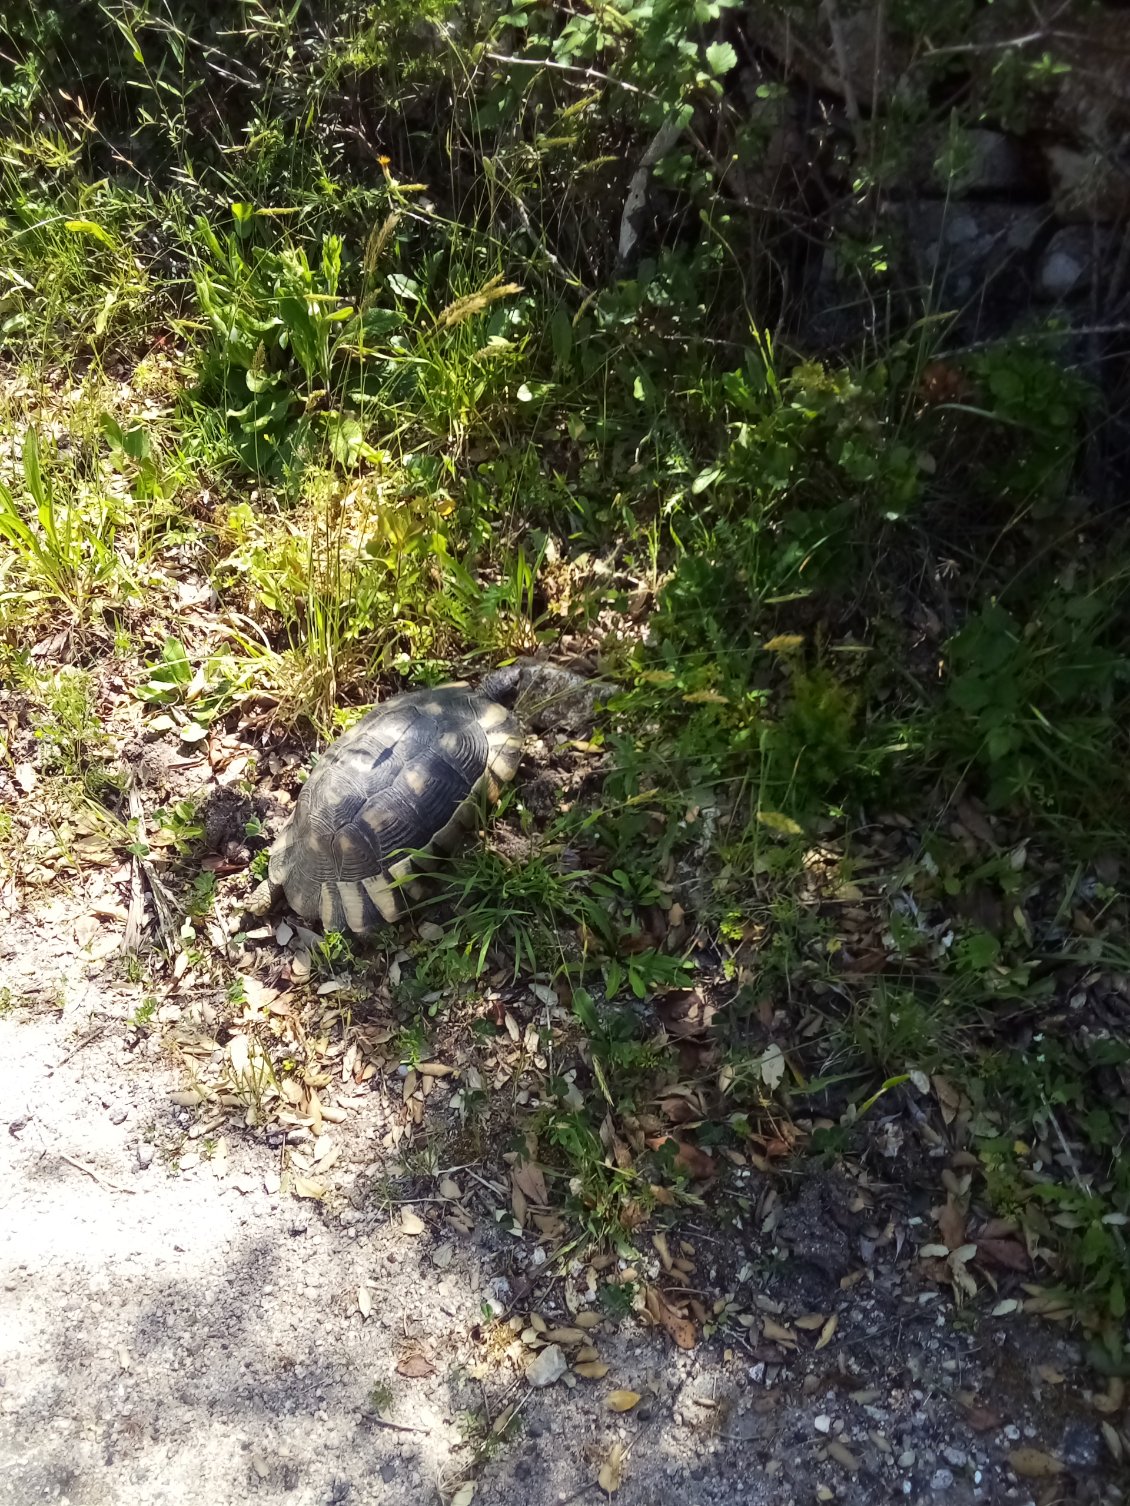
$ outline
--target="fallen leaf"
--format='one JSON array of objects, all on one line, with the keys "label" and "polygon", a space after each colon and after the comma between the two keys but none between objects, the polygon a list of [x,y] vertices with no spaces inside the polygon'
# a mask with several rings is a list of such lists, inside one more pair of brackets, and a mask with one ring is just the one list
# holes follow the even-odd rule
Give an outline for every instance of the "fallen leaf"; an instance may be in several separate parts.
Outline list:
[{"label": "fallen leaf", "polygon": [[715,1170],[715,1164],[712,1155],[689,1142],[676,1141],[678,1148],[674,1163],[676,1168],[685,1172],[693,1178],[701,1180],[713,1177]]},{"label": "fallen leaf", "polygon": [[575,1363],[573,1368],[575,1373],[587,1379],[602,1379],[608,1373],[610,1366],[607,1362],[596,1360]]},{"label": "fallen leaf", "polygon": [[543,1335],[545,1341],[549,1343],[555,1343],[568,1345],[582,1342],[585,1337],[584,1331],[578,1327],[557,1327],[551,1329],[547,1329]]},{"label": "fallen leaf", "polygon": [[311,1178],[300,1176],[295,1176],[293,1184],[293,1193],[297,1198],[318,1200],[326,1195],[326,1188],[319,1182]]},{"label": "fallen leaf", "polygon": [[521,1188],[516,1183],[512,1186],[511,1199],[511,1205],[515,1220],[520,1228],[525,1227],[527,1212],[527,1199]]},{"label": "fallen leaf", "polygon": [[435,1367],[425,1353],[417,1350],[405,1355],[397,1364],[397,1373],[406,1378],[425,1378],[435,1374]]},{"label": "fallen leaf", "polygon": [[815,1347],[816,1350],[821,1350],[830,1342],[838,1326],[838,1317],[834,1314],[827,1319],[822,1328]]},{"label": "fallen leaf", "polygon": [[1027,1254],[1023,1247],[1014,1240],[979,1237],[977,1241],[978,1258],[1015,1271],[1023,1272],[1029,1270],[1029,1262]]},{"label": "fallen leaf", "polygon": [[619,1389],[610,1393],[606,1399],[606,1407],[615,1412],[626,1412],[631,1410],[637,1405],[641,1398],[640,1393],[627,1389]]},{"label": "fallen leaf", "polygon": [[763,1084],[771,1090],[776,1088],[783,1079],[786,1065],[784,1056],[779,1046],[772,1043],[762,1055],[757,1063]]},{"label": "fallen leaf", "polygon": [[602,1315],[594,1311],[586,1311],[577,1314],[574,1320],[575,1326],[583,1329],[587,1329],[597,1327],[602,1321]]},{"label": "fallen leaf", "polygon": [[463,1483],[451,1498],[450,1506],[469,1506],[474,1497],[476,1490],[476,1482],[468,1481]]},{"label": "fallen leaf", "polygon": [[947,1249],[953,1251],[965,1243],[966,1214],[951,1194],[937,1216],[938,1226]]},{"label": "fallen leaf", "polygon": [[1000,1415],[990,1408],[979,1403],[972,1403],[966,1409],[966,1419],[973,1432],[985,1432],[993,1430],[1000,1426],[1001,1420]]},{"label": "fallen leaf", "polygon": [[852,1452],[843,1444],[837,1440],[832,1440],[827,1445],[827,1453],[847,1470],[852,1473],[856,1472],[860,1467],[860,1462]]},{"label": "fallen leaf", "polygon": [[544,1206],[548,1200],[547,1189],[543,1170],[537,1163],[530,1161],[511,1169],[511,1181],[522,1191],[529,1203]]},{"label": "fallen leaf", "polygon": [[426,1232],[426,1225],[420,1217],[409,1209],[405,1208],[401,1210],[401,1224],[402,1232],[408,1235],[415,1236],[421,1235]]},{"label": "fallen leaf", "polygon": [[648,1286],[645,1292],[645,1306],[655,1322],[665,1328],[678,1347],[685,1349],[693,1349],[697,1342],[697,1331],[691,1319],[679,1315],[654,1286]]},{"label": "fallen leaf", "polygon": [[366,1319],[370,1316],[372,1309],[372,1297],[370,1291],[363,1286],[358,1289],[357,1298],[357,1305],[362,1317]]},{"label": "fallen leaf", "polygon": [[796,1348],[796,1337],[792,1329],[777,1323],[773,1318],[766,1318],[763,1325],[763,1338],[789,1348]]},{"label": "fallen leaf", "polygon": [[598,1476],[599,1487],[609,1496],[620,1487],[622,1475],[623,1446],[617,1442],[612,1448],[605,1462],[601,1467]]},{"label": "fallen leaf", "polygon": [[1009,1452],[1008,1461],[1015,1473],[1023,1478],[1034,1479],[1041,1479],[1053,1477],[1064,1472],[1066,1466],[1054,1457],[1038,1449],[1030,1447],[1022,1447]]}]

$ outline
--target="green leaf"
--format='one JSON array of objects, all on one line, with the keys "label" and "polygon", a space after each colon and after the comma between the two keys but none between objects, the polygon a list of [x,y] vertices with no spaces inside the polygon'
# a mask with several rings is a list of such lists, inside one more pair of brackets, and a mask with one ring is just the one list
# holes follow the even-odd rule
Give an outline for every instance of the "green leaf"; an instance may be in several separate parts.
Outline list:
[{"label": "green leaf", "polygon": [[714,43],[707,47],[706,52],[707,63],[712,73],[717,77],[729,72],[737,65],[737,55],[733,46],[729,43]]},{"label": "green leaf", "polygon": [[64,222],[64,228],[70,233],[88,235],[104,244],[111,249],[117,249],[117,245],[113,237],[101,226],[93,221],[85,219],[69,219]]},{"label": "green leaf", "polygon": [[340,414],[332,414],[328,416],[327,433],[331,452],[338,463],[351,468],[360,458],[375,458],[375,452],[366,444],[361,424],[357,419],[346,417]]}]

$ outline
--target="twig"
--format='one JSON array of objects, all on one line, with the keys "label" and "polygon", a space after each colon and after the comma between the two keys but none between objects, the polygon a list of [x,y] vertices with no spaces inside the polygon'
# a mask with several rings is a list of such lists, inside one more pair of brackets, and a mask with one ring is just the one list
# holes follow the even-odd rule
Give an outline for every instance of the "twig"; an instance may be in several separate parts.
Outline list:
[{"label": "twig", "polygon": [[618,245],[618,257],[621,264],[626,262],[638,242],[639,234],[634,223],[634,218],[646,202],[648,185],[651,169],[674,145],[683,129],[673,114],[666,119],[645,150],[638,166],[630,179],[621,217]]},{"label": "twig", "polygon": [[55,1065],[49,1068],[45,1075],[49,1077],[86,1047],[100,1038],[108,1028],[108,1021],[90,1033],[61,1058]]},{"label": "twig", "polygon": [[88,1175],[101,1185],[115,1191],[131,1195],[135,1195],[137,1189],[116,1184],[105,1177],[95,1169],[81,1162],[62,1152],[57,1152],[60,1158],[68,1164]]},{"label": "twig", "polygon": [[539,69],[545,68],[584,78],[592,82],[619,88],[627,92],[658,102],[658,97],[649,91],[619,79],[601,73],[597,70],[548,59],[525,58],[489,52],[484,55],[493,61],[515,66]]},{"label": "twig", "polygon": [[845,107],[856,141],[857,148],[862,150],[861,113],[848,66],[848,57],[839,14],[834,0],[822,0],[821,8],[825,16],[831,36]]},{"label": "twig", "polygon": [[431,1433],[429,1429],[393,1422],[382,1417],[378,1413],[374,1413],[372,1419],[377,1425],[390,1430],[427,1435]]}]

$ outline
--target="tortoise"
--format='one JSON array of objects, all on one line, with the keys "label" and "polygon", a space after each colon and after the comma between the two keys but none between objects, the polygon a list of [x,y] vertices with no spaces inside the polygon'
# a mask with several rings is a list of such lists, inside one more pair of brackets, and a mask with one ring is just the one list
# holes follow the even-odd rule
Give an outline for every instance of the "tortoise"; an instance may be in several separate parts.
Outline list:
[{"label": "tortoise", "polygon": [[[326,930],[366,932],[382,920],[391,923],[403,917],[400,890],[414,869],[416,855],[450,851],[486,796],[493,805],[517,772],[525,740],[517,714],[505,703],[534,690],[564,686],[566,696],[586,683],[572,672],[534,661],[521,661],[485,675],[476,688],[463,681],[395,694],[367,713],[323,753],[298,795],[291,818],[271,849],[266,880],[251,894],[247,908],[263,915],[283,896],[301,917],[320,920]],[[580,696],[591,714],[593,697]]]}]

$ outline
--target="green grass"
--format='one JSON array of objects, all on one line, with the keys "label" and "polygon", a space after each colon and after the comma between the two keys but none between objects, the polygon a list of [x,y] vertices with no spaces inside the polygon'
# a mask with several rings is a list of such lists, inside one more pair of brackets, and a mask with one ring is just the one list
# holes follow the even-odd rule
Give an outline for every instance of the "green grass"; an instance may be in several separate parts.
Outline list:
[{"label": "green grass", "polygon": [[[1127,876],[1103,861],[1130,847],[1130,539],[1119,520],[1076,507],[1084,445],[1101,407],[1048,328],[963,353],[937,291],[898,283],[894,246],[834,246],[887,323],[823,362],[768,328],[744,252],[765,230],[718,179],[721,160],[683,144],[660,167],[673,230],[625,269],[614,258],[627,171],[668,113],[692,105],[724,131],[733,162],[755,164],[766,145],[756,120],[736,120],[722,94],[730,44],[709,39],[690,5],[621,6],[629,21],[600,33],[584,8],[551,36],[548,8],[524,6],[518,29],[488,11],[465,36],[446,4],[339,7],[318,26],[233,2],[210,19],[230,73],[273,80],[264,96],[200,82],[198,7],[123,4],[81,11],[118,120],[80,106],[63,7],[5,25],[18,68],[0,93],[0,640],[38,729],[36,763],[121,821],[120,786],[103,722],[109,664],[144,723],[233,733],[246,715],[267,735],[331,736],[393,685],[433,682],[538,647],[584,649],[619,687],[567,807],[548,820],[506,805],[509,842],[475,846],[438,870],[433,895],[445,938],[417,951],[398,988],[404,1060],[420,1060],[435,1025],[500,976],[560,988],[593,1085],[581,1104],[562,1081],[537,1130],[585,1230],[627,1247],[663,1185],[695,1197],[665,1151],[630,1131],[679,1080],[659,1011],[709,964],[735,999],[714,1025],[689,1142],[715,1153],[766,1143],[818,1110],[828,1154],[860,1144],[876,1105],[935,1077],[966,1085],[968,1138],[982,1159],[977,1195],[1035,1229],[1107,1347],[1124,1313],[1125,1101],[1112,1086],[1117,1042],[1076,1042],[1053,1006],[1070,968],[1122,971]],[[225,897],[225,880],[197,868],[204,828],[196,799],[148,812],[155,845],[175,856],[185,910],[202,922]],[[859,209],[934,118],[935,62],[910,65],[900,118],[876,124],[871,156],[858,164]],[[1019,111],[1041,68],[1025,51],[993,74],[1001,109]],[[337,937],[312,960],[319,979],[361,964]],[[942,5],[932,52],[963,40],[963,6]],[[378,99],[382,152],[340,105]],[[63,634],[67,663],[30,663],[27,645]],[[218,605],[184,614],[177,592],[204,585]],[[491,62],[488,53],[554,59],[552,70]],[[260,1116],[268,1082],[239,1087]],[[631,1155],[610,1159],[606,1117]]]}]

